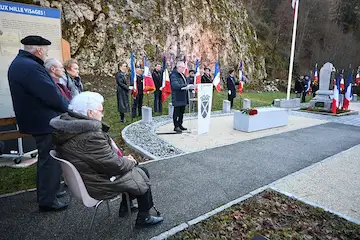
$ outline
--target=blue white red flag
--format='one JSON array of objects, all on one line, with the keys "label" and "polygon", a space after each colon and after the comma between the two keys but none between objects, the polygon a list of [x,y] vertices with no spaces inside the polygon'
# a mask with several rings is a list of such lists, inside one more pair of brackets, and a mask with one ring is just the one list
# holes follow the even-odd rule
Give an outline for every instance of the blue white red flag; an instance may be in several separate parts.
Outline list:
[{"label": "blue white red flag", "polygon": [[131,85],[133,85],[132,95],[135,97],[136,97],[138,92],[137,81],[135,67],[135,63],[134,56],[133,52],[131,52],[130,59],[131,74],[130,81]]},{"label": "blue white red flag", "polygon": [[343,106],[343,109],[348,110],[350,103],[350,102],[352,99],[352,83],[353,79],[352,72],[350,72],[348,78],[345,95]]},{"label": "blue white red flag", "polygon": [[213,84],[218,92],[222,91],[221,90],[221,88],[220,73],[219,62],[217,61],[215,66],[215,70]]},{"label": "blue white red flag", "polygon": [[144,57],[144,75],[143,88],[143,92],[146,93],[150,93],[155,91],[155,85],[153,81],[152,76],[148,63],[146,59],[146,57]]},{"label": "blue white red flag", "polygon": [[195,69],[195,84],[200,84],[201,82],[200,66],[199,60],[196,60]]},{"label": "blue white red flag", "polygon": [[239,80],[238,91],[240,95],[243,93],[244,81],[243,65],[243,63],[241,59],[239,66]]},{"label": "blue white red flag", "polygon": [[163,78],[162,87],[160,89],[162,92],[162,102],[164,102],[171,93],[172,92],[171,89],[169,74],[167,67],[166,58],[164,55],[163,60],[162,68],[163,72]]},{"label": "blue white red flag", "polygon": [[332,100],[332,110],[333,114],[336,114],[337,112],[337,110],[339,106],[339,88],[340,88],[339,84],[340,80],[335,78],[334,81],[333,97]]}]

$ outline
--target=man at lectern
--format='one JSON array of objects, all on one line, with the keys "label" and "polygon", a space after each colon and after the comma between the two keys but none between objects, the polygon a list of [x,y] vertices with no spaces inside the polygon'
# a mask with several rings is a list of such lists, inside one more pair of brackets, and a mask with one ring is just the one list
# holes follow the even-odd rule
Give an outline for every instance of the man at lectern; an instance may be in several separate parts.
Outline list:
[{"label": "man at lectern", "polygon": [[185,108],[187,104],[187,90],[183,90],[181,89],[187,86],[187,82],[186,78],[183,73],[185,68],[185,63],[182,61],[178,61],[176,65],[176,67],[172,72],[170,76],[170,81],[172,93],[172,104],[174,107],[173,117],[174,129],[177,133],[181,133],[183,130],[187,130],[188,129],[182,126],[183,122],[183,115],[185,111]]},{"label": "man at lectern", "polygon": [[67,111],[69,102],[62,94],[43,65],[48,53],[48,46],[51,42],[39,36],[28,36],[20,41],[24,46],[24,50],[19,50],[18,54],[11,64],[8,71],[8,78],[12,99],[14,109],[18,126],[21,133],[32,135],[35,138],[38,151],[37,174],[37,198],[40,211],[59,211],[67,208],[67,204],[57,200],[58,193],[60,186],[61,169],[57,161],[51,157],[49,153],[54,147],[52,139],[52,128],[49,124],[51,119]]}]

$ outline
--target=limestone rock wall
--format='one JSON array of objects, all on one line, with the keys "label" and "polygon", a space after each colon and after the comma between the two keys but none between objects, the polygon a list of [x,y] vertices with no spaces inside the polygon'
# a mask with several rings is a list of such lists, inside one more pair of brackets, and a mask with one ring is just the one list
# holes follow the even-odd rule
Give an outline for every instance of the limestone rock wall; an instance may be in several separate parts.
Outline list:
[{"label": "limestone rock wall", "polygon": [[125,61],[129,62],[130,51],[134,52],[138,61],[141,61],[141,57],[146,55],[150,63],[160,62],[162,55],[166,55],[169,61],[170,67],[174,66],[176,59],[181,58],[185,55],[190,59],[190,68],[192,68],[196,58],[200,58],[202,67],[207,66],[213,69],[217,58],[220,63],[224,78],[230,68],[238,68],[239,60],[243,58],[246,75],[255,82],[266,78],[265,62],[261,45],[257,39],[256,33],[250,26],[245,8],[240,0],[143,0],[62,0],[58,1],[34,0],[34,3],[48,7],[55,7],[62,10],[62,16],[63,38],[70,42],[72,56],[80,62],[81,73],[85,75],[112,76],[116,73],[118,63]]}]

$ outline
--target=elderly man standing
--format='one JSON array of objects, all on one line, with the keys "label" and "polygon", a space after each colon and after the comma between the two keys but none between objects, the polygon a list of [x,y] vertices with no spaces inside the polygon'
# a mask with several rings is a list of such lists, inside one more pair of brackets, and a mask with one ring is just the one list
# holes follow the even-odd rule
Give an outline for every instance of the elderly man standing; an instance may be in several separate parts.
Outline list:
[{"label": "elderly man standing", "polygon": [[58,190],[59,192],[61,170],[59,164],[48,153],[53,149],[52,134],[52,129],[49,123],[51,119],[66,111],[68,106],[68,101],[61,94],[58,88],[47,72],[43,65],[48,53],[48,46],[51,42],[39,36],[28,36],[20,41],[24,46],[24,50],[19,50],[18,54],[11,64],[8,71],[8,79],[15,113],[20,132],[26,134],[32,135],[35,139],[38,150],[37,175],[37,198],[40,211],[59,211],[67,208],[67,204],[58,201],[56,197]]},{"label": "elderly man standing", "polygon": [[174,129],[177,133],[181,133],[184,130],[188,130],[182,126],[183,122],[183,117],[185,110],[185,109],[187,102],[187,92],[186,90],[182,90],[182,88],[187,86],[187,82],[185,77],[183,73],[185,68],[185,63],[182,61],[178,61],[176,67],[172,72],[170,76],[170,81],[172,93],[172,105],[174,106],[173,121],[174,125]]},{"label": "elderly man standing", "polygon": [[61,62],[58,60],[54,58],[50,58],[45,61],[44,66],[52,78],[54,82],[55,82],[61,93],[68,101],[71,101],[72,98],[70,90],[67,87],[64,83],[60,82],[60,80],[63,76],[65,72],[64,68]]}]

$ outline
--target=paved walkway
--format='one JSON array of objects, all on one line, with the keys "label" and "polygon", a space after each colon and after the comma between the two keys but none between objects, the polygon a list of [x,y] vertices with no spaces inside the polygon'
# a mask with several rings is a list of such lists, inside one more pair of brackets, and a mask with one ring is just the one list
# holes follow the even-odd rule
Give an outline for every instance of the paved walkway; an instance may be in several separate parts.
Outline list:
[{"label": "paved walkway", "polygon": [[359,162],[360,148],[360,144],[350,149],[330,157],[321,162],[310,167],[302,170],[291,176],[286,177],[275,183],[273,187],[278,190],[294,195],[302,199],[325,207],[333,211],[339,212],[360,222],[360,166]]},{"label": "paved walkway", "polygon": [[[199,151],[231,144],[250,140],[258,138],[286,132],[304,128],[326,123],[328,121],[316,119],[294,116],[289,116],[287,126],[269,129],[249,133],[233,130],[233,123],[234,115],[227,115],[229,116],[211,117],[210,129],[209,133],[200,135],[196,133],[190,134],[185,133],[181,134],[160,134],[163,133],[173,133],[173,123],[166,124],[157,128],[156,132],[160,138],[171,144],[173,146],[187,153]],[[197,119],[185,120],[183,125],[188,128],[192,127],[197,129]]]},{"label": "paved walkway", "polygon": [[[360,127],[334,123],[327,123],[316,126],[279,134],[185,155],[146,164],[152,176],[155,203],[165,216],[165,222],[157,227],[136,231],[132,237],[128,235],[127,222],[117,217],[118,202],[111,203],[112,216],[108,217],[106,213],[106,207],[101,208],[94,226],[93,239],[148,239],[179,224],[190,220],[234,199],[242,196],[253,190],[266,185],[297,171],[359,144],[360,140]],[[85,236],[87,227],[90,220],[91,212],[83,207],[78,202],[71,207],[68,220],[62,225],[62,219],[63,213],[54,213],[40,214],[37,210],[35,202],[35,193],[27,193],[19,195],[0,199],[1,208],[0,213],[1,230],[0,239],[81,239]]]}]

